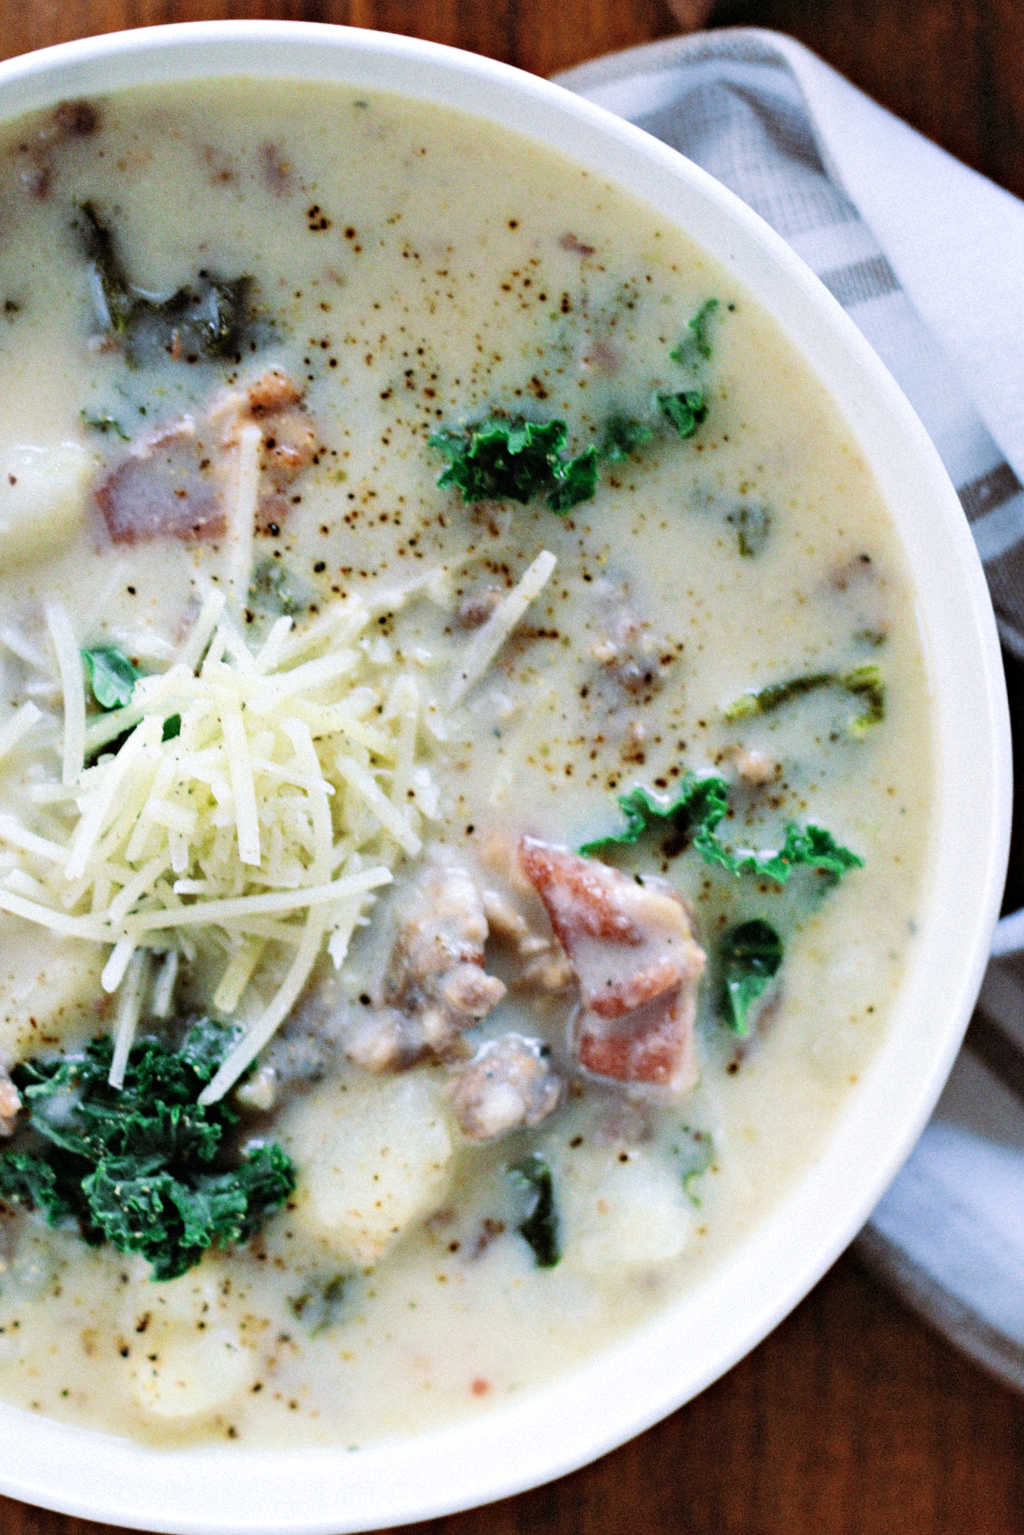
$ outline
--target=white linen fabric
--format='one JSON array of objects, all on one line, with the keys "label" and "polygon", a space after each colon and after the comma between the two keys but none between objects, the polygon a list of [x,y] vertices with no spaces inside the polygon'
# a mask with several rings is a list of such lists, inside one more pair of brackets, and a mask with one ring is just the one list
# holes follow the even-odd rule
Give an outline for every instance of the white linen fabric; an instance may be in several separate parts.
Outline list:
[{"label": "white linen fabric", "polygon": [[[1024,206],[883,110],[795,40],[759,29],[726,29],[666,40],[597,60],[556,77],[561,84],[620,114],[676,148],[726,184],[784,237],[842,303],[903,388],[942,455],[970,523],[987,575],[1003,643],[1014,658],[1024,654]],[[862,1254],[946,1334],[1001,1377],[1024,1389],[1024,959],[1024,912],[1002,921],[979,1006],[946,1090],[920,1142],[858,1241]]]}]

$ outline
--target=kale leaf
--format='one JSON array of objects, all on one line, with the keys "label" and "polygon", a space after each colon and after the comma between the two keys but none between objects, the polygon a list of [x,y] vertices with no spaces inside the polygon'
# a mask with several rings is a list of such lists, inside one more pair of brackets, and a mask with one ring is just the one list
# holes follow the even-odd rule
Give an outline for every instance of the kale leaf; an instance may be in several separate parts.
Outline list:
[{"label": "kale leaf", "polygon": [[235,356],[252,330],[251,279],[246,276],[225,280],[207,271],[200,271],[192,283],[187,284],[163,300],[155,299],[133,285],[114,236],[92,202],[81,203],[73,227],[82,252],[92,268],[97,315],[104,330],[121,338],[129,365],[142,367],[166,355],[190,361]]},{"label": "kale leaf", "polygon": [[614,463],[625,461],[651,440],[654,434],[651,425],[624,414],[618,413],[609,417],[605,423],[598,451],[601,460]]},{"label": "kale leaf", "polygon": [[[441,488],[455,488],[466,503],[488,500],[512,500],[524,505],[541,496],[552,511],[562,515],[595,495],[601,462],[623,462],[654,438],[657,415],[649,422],[614,411],[606,420],[599,439],[574,456],[566,456],[567,428],[565,421],[535,422],[518,415],[494,412],[457,430],[446,428],[429,436],[428,445],[444,456],[448,465],[436,483]],[[693,383],[683,390],[655,392],[651,409],[665,418],[683,440],[692,436],[709,413],[703,388]],[[719,304],[717,299],[708,299],[689,322],[687,337],[668,353],[672,360],[697,371],[711,355],[708,326]]]},{"label": "kale leaf", "polygon": [[532,1248],[538,1267],[554,1267],[562,1256],[559,1225],[551,1170],[545,1158],[534,1151],[507,1167],[508,1174],[521,1206],[521,1217],[516,1228]]},{"label": "kale leaf", "polygon": [[26,1145],[0,1154],[0,1197],[38,1209],[54,1226],[76,1220],[87,1242],[108,1241],[120,1251],[140,1253],[151,1264],[153,1279],[171,1279],[189,1270],[211,1245],[227,1246],[246,1239],[288,1198],[295,1185],[295,1169],[277,1144],[257,1145],[230,1165],[223,1139],[238,1123],[239,1113],[227,1100],[201,1107],[197,1096],[214,1075],[236,1031],[205,1017],[194,1023],[177,1050],[154,1038],[139,1040],[130,1053],[121,1090],[108,1084],[114,1046],[108,1037],[93,1040],[79,1056],[29,1060],[11,1073],[28,1109],[28,1126],[18,1139]]},{"label": "kale leaf", "polygon": [[105,645],[81,650],[81,655],[93,697],[101,709],[110,710],[130,704],[135,682],[141,674],[127,656],[117,647]]},{"label": "kale leaf", "polygon": [[685,367],[696,367],[713,356],[710,335],[711,325],[720,307],[719,300],[713,297],[703,303],[688,323],[687,331],[679,343],[669,353],[672,360]]},{"label": "kale leaf", "polygon": [[719,845],[707,861],[716,863],[737,875],[748,873],[770,879],[778,884],[785,884],[794,869],[802,867],[817,871],[836,881],[849,871],[863,866],[863,858],[837,842],[827,829],[810,823],[802,827],[795,823],[788,823],[781,848],[771,852],[736,853]]},{"label": "kale leaf", "polygon": [[773,927],[762,919],[750,919],[727,930],[720,940],[719,951],[728,1017],[735,1033],[745,1037],[749,1032],[749,1017],[752,1006],[761,997],[782,964],[784,951],[782,939]]},{"label": "kale leaf", "polygon": [[348,1297],[352,1275],[345,1272],[338,1272],[323,1278],[314,1279],[298,1296],[290,1297],[288,1303],[293,1314],[305,1324],[311,1336],[317,1336],[335,1324],[342,1312]]},{"label": "kale leaf", "polygon": [[671,1152],[685,1164],[682,1176],[684,1190],[692,1205],[699,1207],[702,1201],[694,1185],[713,1165],[715,1154],[713,1137],[709,1131],[682,1126],[684,1142],[671,1145]]},{"label": "kale leaf", "polygon": [[861,739],[872,726],[882,721],[885,716],[885,687],[880,668],[873,664],[863,664],[843,674],[841,681],[844,689],[862,702],[861,711],[851,720],[848,729],[855,738]]},{"label": "kale leaf", "polygon": [[736,529],[738,551],[741,557],[752,558],[760,554],[767,545],[771,530],[772,516],[768,508],[761,504],[754,503],[741,505],[726,514],[726,521]]},{"label": "kale leaf", "polygon": [[674,393],[660,392],[655,397],[659,409],[672,425],[681,439],[686,439],[694,435],[698,427],[707,418],[708,408],[703,389],[688,389]]},{"label": "kale leaf", "polygon": [[825,688],[835,688],[852,696],[858,701],[859,711],[850,720],[847,729],[856,739],[862,739],[870,728],[885,718],[885,686],[881,671],[877,665],[868,663],[844,672],[828,670],[797,675],[744,694],[732,702],[724,711],[726,719],[731,721],[770,713],[794,699]]},{"label": "kale leaf", "polygon": [[681,780],[673,798],[666,803],[657,799],[644,786],[637,786],[624,795],[617,796],[617,802],[626,818],[626,824],[617,831],[580,845],[579,852],[585,855],[593,855],[617,846],[635,845],[648,830],[665,830],[681,846],[692,840],[698,847],[705,845],[728,810],[728,790],[724,781],[716,776],[701,777],[688,771]]},{"label": "kale leaf", "polygon": [[131,441],[130,436],[118,419],[106,411],[83,408],[80,413],[80,417],[85,427],[102,435],[112,433],[124,441]]},{"label": "kale leaf", "polygon": [[523,505],[542,495],[553,511],[563,514],[595,493],[598,471],[598,451],[592,446],[576,457],[564,457],[568,429],[560,419],[540,424],[523,418],[491,415],[458,431],[446,430],[433,434],[427,441],[449,461],[437,483],[441,488],[456,487],[465,503],[488,499],[513,500]]},{"label": "kale leaf", "polygon": [[713,297],[704,302],[688,323],[687,330],[682,339],[669,353],[671,360],[687,370],[691,376],[690,386],[679,391],[659,392],[655,397],[657,407],[684,440],[692,436],[707,417],[708,405],[704,390],[700,382],[704,365],[712,356],[710,337],[711,323],[719,308],[719,301]]},{"label": "kale leaf", "polygon": [[787,824],[781,848],[770,851],[735,851],[720,839],[717,829],[730,808],[727,783],[715,775],[700,776],[688,771],[681,779],[675,796],[665,803],[641,785],[616,799],[626,818],[625,825],[614,832],[580,845],[579,852],[588,856],[637,843],[645,833],[663,831],[668,834],[665,852],[669,857],[691,845],[707,864],[718,866],[735,875],[752,874],[785,885],[795,867],[814,869],[836,880],[850,869],[863,866],[863,859],[836,841],[830,832],[816,825]]}]

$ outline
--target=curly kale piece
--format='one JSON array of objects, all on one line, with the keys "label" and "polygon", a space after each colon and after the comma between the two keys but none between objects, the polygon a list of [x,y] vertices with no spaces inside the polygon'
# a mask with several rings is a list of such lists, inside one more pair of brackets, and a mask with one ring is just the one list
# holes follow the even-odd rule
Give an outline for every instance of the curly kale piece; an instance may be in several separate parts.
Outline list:
[{"label": "curly kale piece", "polygon": [[667,801],[657,798],[642,785],[616,798],[626,824],[615,831],[581,845],[578,851],[588,856],[637,843],[646,833],[666,833],[666,853],[670,856],[691,845],[705,862],[737,875],[751,874],[784,885],[795,868],[804,867],[818,871],[836,880],[851,869],[863,866],[863,859],[837,842],[829,831],[816,825],[787,824],[781,848],[769,851],[735,851],[720,839],[717,828],[729,810],[729,792],[725,781],[714,775],[701,776],[689,771],[683,775],[673,798]]},{"label": "curly kale piece", "polygon": [[753,558],[761,554],[768,543],[773,519],[771,511],[763,504],[754,503],[740,505],[726,514],[726,522],[735,529],[738,552],[742,558]]},{"label": "curly kale piece", "polygon": [[728,1019],[736,1035],[745,1036],[749,1033],[749,1015],[754,1004],[763,994],[780,968],[784,957],[783,941],[773,926],[763,919],[755,918],[733,926],[722,935],[719,950]]},{"label": "curly kale piece", "polygon": [[516,1229],[532,1249],[538,1266],[549,1268],[557,1265],[562,1256],[559,1221],[554,1191],[553,1175],[546,1159],[534,1151],[510,1165],[507,1170],[515,1194],[520,1205],[521,1216]]},{"label": "curly kale piece", "polygon": [[669,357],[681,366],[695,367],[711,358],[713,349],[710,338],[712,324],[720,307],[719,299],[713,297],[706,300],[688,322],[687,331],[676,347],[670,350]]},{"label": "curly kale piece", "polygon": [[702,383],[704,364],[713,356],[710,335],[711,324],[720,306],[717,298],[710,298],[704,302],[688,323],[687,330],[682,339],[669,353],[670,359],[690,373],[690,386],[678,391],[658,392],[655,397],[658,409],[674,428],[681,439],[691,438],[708,415],[708,403]]},{"label": "curly kale piece", "polygon": [[657,798],[643,786],[637,786],[624,795],[617,796],[617,802],[626,819],[625,825],[616,831],[581,845],[578,851],[585,855],[593,855],[618,846],[635,845],[647,831],[665,831],[681,846],[690,842],[699,847],[714,836],[715,829],[728,811],[728,790],[724,780],[712,775],[701,777],[691,771],[683,776],[673,797],[667,802]]},{"label": "curly kale piece", "polygon": [[621,413],[611,415],[606,421],[597,453],[602,461],[614,463],[624,462],[649,443],[654,435],[652,427],[647,423]]},{"label": "curly kale piece", "polygon": [[699,374],[710,355],[709,324],[719,305],[718,299],[708,299],[689,322],[687,336],[668,354],[673,361],[685,365],[693,376],[685,389],[654,393],[648,421],[615,411],[606,420],[597,441],[573,457],[565,454],[568,432],[565,421],[534,422],[520,415],[494,412],[460,429],[445,428],[429,436],[428,445],[444,456],[449,464],[437,481],[439,487],[457,489],[466,504],[483,500],[507,500],[525,504],[542,497],[553,512],[564,514],[596,493],[601,463],[622,463],[652,440],[661,416],[670,423],[681,440],[692,436],[709,413]]},{"label": "curly kale piece", "polygon": [[730,721],[768,714],[797,698],[822,689],[833,688],[846,693],[858,701],[859,711],[849,721],[847,731],[856,739],[862,739],[872,727],[885,719],[885,684],[880,668],[871,662],[844,672],[827,670],[797,675],[741,695],[725,708],[725,718]]},{"label": "curly kale piece", "polygon": [[519,417],[491,415],[458,431],[446,430],[433,434],[427,441],[448,460],[448,467],[438,480],[438,486],[458,489],[465,503],[488,499],[511,500],[524,504],[543,496],[550,508],[561,514],[595,494],[598,472],[598,451],[592,446],[576,457],[563,456],[568,434],[565,422],[556,419],[542,424]]},{"label": "curly kale piece", "polygon": [[115,237],[91,201],[80,204],[73,226],[82,253],[92,267],[96,309],[102,329],[121,339],[127,361],[134,367],[145,366],[167,355],[188,360],[224,358],[236,355],[251,332],[254,320],[251,304],[252,282],[248,275],[226,280],[202,269],[192,281],[164,299],[155,299],[133,285]]},{"label": "curly kale piece", "polygon": [[223,1141],[240,1117],[229,1101],[201,1107],[197,1096],[214,1075],[236,1031],[206,1017],[193,1024],[177,1050],[154,1038],[139,1040],[130,1053],[121,1090],[108,1083],[114,1047],[108,1037],[93,1040],[79,1056],[27,1061],[11,1073],[29,1112],[17,1147],[0,1155],[0,1197],[39,1210],[52,1225],[77,1221],[82,1236],[91,1243],[108,1241],[121,1252],[138,1252],[148,1259],[155,1279],[170,1279],[188,1271],[211,1245],[228,1246],[246,1239],[291,1195],[296,1178],[290,1159],[277,1144],[259,1145],[232,1163]]},{"label": "curly kale piece", "polygon": [[675,429],[679,437],[684,440],[694,435],[708,415],[708,405],[702,389],[688,389],[674,393],[660,392],[655,397],[659,409]]}]

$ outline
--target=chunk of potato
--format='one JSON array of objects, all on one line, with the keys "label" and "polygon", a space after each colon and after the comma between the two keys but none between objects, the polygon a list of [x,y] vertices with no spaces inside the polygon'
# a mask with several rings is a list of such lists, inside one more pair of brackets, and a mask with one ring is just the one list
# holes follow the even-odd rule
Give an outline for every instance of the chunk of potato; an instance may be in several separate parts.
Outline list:
[{"label": "chunk of potato", "polygon": [[89,451],[75,442],[65,441],[45,446],[10,445],[0,450],[0,558],[7,564],[45,557],[56,552],[78,527],[83,515],[89,483],[97,461]]},{"label": "chunk of potato", "polygon": [[640,1146],[624,1151],[610,1148],[606,1158],[566,1156],[556,1178],[565,1257],[586,1271],[658,1264],[678,1256],[687,1244],[695,1221],[678,1168],[664,1159],[657,1149]]},{"label": "chunk of potato", "polygon": [[77,1040],[83,1033],[95,1031],[101,1022],[99,1010],[105,999],[100,980],[104,955],[99,944],[67,939],[30,924],[8,919],[0,956],[0,1065],[8,1065],[25,1057],[51,1049],[65,1040]]},{"label": "chunk of potato", "polygon": [[372,1265],[414,1224],[429,1215],[443,1199],[450,1180],[453,1146],[441,1090],[427,1073],[421,1071],[386,1077],[353,1072],[341,1081],[327,1083],[296,1105],[282,1129],[298,1168],[299,1179],[293,1220],[327,1241],[335,1254],[363,1265]]},{"label": "chunk of potato", "polygon": [[142,1316],[133,1316],[125,1334],[133,1340],[127,1364],[127,1390],[142,1414],[166,1423],[185,1424],[207,1418],[224,1409],[254,1383],[256,1365],[253,1352],[243,1341],[238,1327],[220,1296],[214,1276],[216,1264],[208,1264],[188,1275],[156,1287],[147,1280]]}]

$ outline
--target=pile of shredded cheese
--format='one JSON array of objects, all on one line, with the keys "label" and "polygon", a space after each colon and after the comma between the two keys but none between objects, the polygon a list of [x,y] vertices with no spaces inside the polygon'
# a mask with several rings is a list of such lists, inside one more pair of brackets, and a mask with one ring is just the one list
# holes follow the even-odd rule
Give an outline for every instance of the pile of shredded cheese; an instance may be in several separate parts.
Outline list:
[{"label": "pile of shredded cheese", "polygon": [[[105,714],[88,716],[80,651],[66,609],[50,602],[45,615],[58,670],[64,710],[53,774],[28,784],[29,813],[0,810],[0,842],[9,850],[0,873],[0,908],[63,935],[110,946],[101,984],[117,996],[112,1081],[119,1084],[143,1009],[160,1016],[169,1013],[179,955],[212,954],[219,968],[212,1009],[241,1023],[244,1030],[202,1098],[212,1103],[235,1083],[295,1005],[324,947],[340,967],[355,930],[401,859],[419,854],[425,825],[438,811],[439,791],[426,759],[433,707],[414,671],[396,664],[391,648],[370,623],[379,609],[354,596],[338,600],[298,629],[287,616],[273,623],[257,649],[247,644],[222,593],[210,591],[190,634],[166,671],[136,680],[129,705]],[[479,632],[451,689],[451,702],[467,693],[550,576],[555,558],[544,551]],[[33,732],[43,712],[27,702],[8,720],[0,739],[0,757]]]},{"label": "pile of shredded cheese", "polygon": [[[259,649],[252,651],[225,613],[223,597],[212,592],[178,660],[163,673],[138,679],[129,705],[86,722],[82,663],[65,610],[51,604],[47,615],[65,701],[61,779],[30,784],[29,793],[66,834],[46,837],[11,812],[0,817],[0,839],[23,855],[0,883],[0,908],[61,933],[111,945],[102,978],[106,991],[119,990],[117,1053],[125,1058],[147,990],[150,955],[194,951],[197,940],[222,955],[213,1008],[246,1024],[244,1035],[208,1091],[211,1101],[233,1083],[282,1021],[301,992],[325,943],[338,965],[376,890],[390,881],[398,859],[420,852],[423,818],[437,812],[437,789],[421,754],[424,702],[416,676],[389,663],[378,636],[367,633],[373,610],[357,598],[338,601],[298,632],[286,616],[274,623]],[[278,984],[269,998],[250,983],[271,953]],[[131,731],[116,750],[103,749]]]}]

